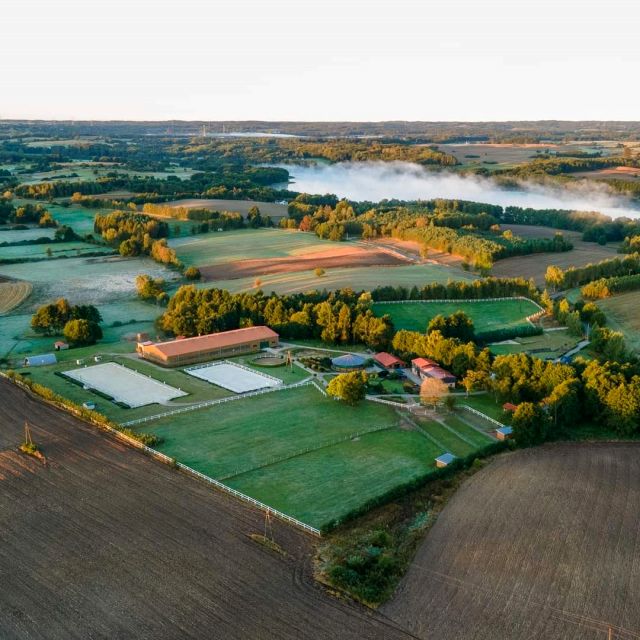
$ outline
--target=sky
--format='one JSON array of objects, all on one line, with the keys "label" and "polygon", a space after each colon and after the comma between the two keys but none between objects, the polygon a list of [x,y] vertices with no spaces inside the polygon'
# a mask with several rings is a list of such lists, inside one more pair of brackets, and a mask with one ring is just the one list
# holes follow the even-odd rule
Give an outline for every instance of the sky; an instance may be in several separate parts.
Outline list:
[{"label": "sky", "polygon": [[629,0],[317,0],[4,0],[2,7],[0,118],[37,119],[224,120],[424,120],[428,121],[558,119],[640,120],[640,2]]}]

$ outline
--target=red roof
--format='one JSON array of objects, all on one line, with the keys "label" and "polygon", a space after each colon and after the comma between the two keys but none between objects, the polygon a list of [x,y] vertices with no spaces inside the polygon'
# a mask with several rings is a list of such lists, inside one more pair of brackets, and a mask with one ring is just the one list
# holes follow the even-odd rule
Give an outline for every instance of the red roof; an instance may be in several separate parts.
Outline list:
[{"label": "red roof", "polygon": [[178,339],[171,341],[155,343],[150,345],[150,349],[155,349],[167,357],[187,354],[195,352],[212,350],[249,342],[269,340],[274,338],[278,339],[278,334],[266,326],[256,326],[195,337]]},{"label": "red roof", "polygon": [[421,357],[411,360],[411,364],[421,369],[433,366],[438,366],[436,362],[430,359],[426,359]]},{"label": "red roof", "polygon": [[449,379],[456,380],[454,375],[448,371],[438,366],[429,367],[426,371],[426,373],[429,377],[436,378],[443,380]]},{"label": "red roof", "polygon": [[374,360],[380,364],[385,367],[390,367],[395,365],[399,365],[404,366],[404,362],[395,356],[386,352],[381,352],[374,355]]},{"label": "red roof", "polygon": [[507,402],[503,404],[503,410],[512,412],[516,410],[518,406],[509,402]]}]

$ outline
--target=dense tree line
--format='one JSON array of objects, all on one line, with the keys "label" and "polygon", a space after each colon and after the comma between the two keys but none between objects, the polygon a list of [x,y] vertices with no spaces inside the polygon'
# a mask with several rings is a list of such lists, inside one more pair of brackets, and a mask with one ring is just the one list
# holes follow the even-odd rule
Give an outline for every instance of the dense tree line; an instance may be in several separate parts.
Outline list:
[{"label": "dense tree line", "polygon": [[564,270],[554,265],[548,266],[545,276],[546,284],[555,289],[567,289],[583,285],[598,279],[640,274],[640,254],[635,253],[624,257],[608,259],[581,267],[574,267]]},{"label": "dense tree line", "polygon": [[53,303],[41,306],[31,318],[31,327],[35,332],[47,335],[63,335],[74,345],[92,344],[102,337],[102,332],[99,324],[102,318],[97,308],[91,305],[71,305],[67,299],[62,298]]},{"label": "dense tree line", "polygon": [[447,283],[430,283],[420,287],[382,286],[375,289],[370,293],[374,301],[419,300],[459,300],[524,296],[539,302],[540,294],[532,281],[521,278],[500,278],[490,277],[470,281],[451,281]]},{"label": "dense tree line", "polygon": [[616,293],[640,289],[640,274],[634,274],[625,276],[618,276],[607,278],[602,278],[588,283],[581,288],[581,295],[586,299],[591,300],[609,297]]},{"label": "dense tree line", "polygon": [[145,214],[136,213],[129,211],[115,211],[107,214],[96,214],[94,221],[94,231],[100,234],[107,244],[116,247],[122,256],[148,255],[158,262],[182,268],[182,266],[174,250],[167,245],[166,237],[170,231],[166,222],[160,221]]},{"label": "dense tree line", "polygon": [[363,343],[378,350],[388,347],[393,333],[393,326],[388,316],[376,317],[370,309],[372,300],[369,294],[356,294],[349,289],[330,293],[295,294],[289,296],[265,295],[261,292],[233,294],[221,289],[197,289],[191,285],[181,287],[170,299],[167,309],[159,320],[160,329],[178,335],[192,336],[256,325],[267,324],[285,338],[317,338],[329,344]]}]

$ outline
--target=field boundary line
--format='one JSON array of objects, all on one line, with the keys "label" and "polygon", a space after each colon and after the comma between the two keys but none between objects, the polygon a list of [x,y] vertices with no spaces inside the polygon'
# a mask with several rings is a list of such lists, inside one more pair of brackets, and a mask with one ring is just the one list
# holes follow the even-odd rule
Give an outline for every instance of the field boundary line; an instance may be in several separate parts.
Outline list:
[{"label": "field boundary line", "polygon": [[440,421],[436,421],[443,426],[447,430],[466,443],[474,448],[477,448],[477,445],[468,439],[464,435],[459,433],[453,428],[447,424],[444,420]]},{"label": "field boundary line", "polygon": [[[470,406],[462,404],[461,406],[462,408],[483,418],[494,424],[498,427],[504,427],[505,425],[487,415],[480,411]],[[477,429],[474,425],[469,425],[479,431],[481,429]]]},{"label": "field boundary line", "polygon": [[444,444],[439,441],[433,436],[427,432],[424,428],[411,418],[409,416],[405,416],[405,419],[427,439],[440,448],[445,452],[449,451],[448,447],[444,446]]},{"label": "field boundary line", "polygon": [[[288,523],[296,526],[316,536],[321,538],[321,531],[303,522],[226,485],[146,445],[105,423],[96,421],[83,415],[81,411],[72,407],[44,397],[19,380],[10,377],[4,372],[0,371],[0,376],[15,384],[44,403],[54,406],[75,416],[81,420],[113,434],[116,438],[148,454],[152,457],[171,466],[178,468],[214,486],[219,489],[240,499]],[[304,382],[310,385],[310,380]],[[302,386],[299,382],[296,386]]]},{"label": "field boundary line", "polygon": [[385,425],[373,427],[352,433],[316,447],[308,447],[281,458],[273,458],[256,466],[244,468],[223,476],[220,476],[220,480],[228,480],[232,478],[264,468],[281,463],[294,458],[302,456],[308,453],[317,451],[337,445],[355,438],[373,433],[396,428],[397,424],[393,425]]},{"label": "field boundary line", "polygon": [[307,379],[288,385],[283,384],[275,387],[269,387],[245,393],[209,400],[178,408],[151,416],[140,418],[125,422],[119,423],[122,427],[130,427],[166,417],[221,404],[228,402],[236,401],[269,393],[292,389],[313,384],[311,379]]}]

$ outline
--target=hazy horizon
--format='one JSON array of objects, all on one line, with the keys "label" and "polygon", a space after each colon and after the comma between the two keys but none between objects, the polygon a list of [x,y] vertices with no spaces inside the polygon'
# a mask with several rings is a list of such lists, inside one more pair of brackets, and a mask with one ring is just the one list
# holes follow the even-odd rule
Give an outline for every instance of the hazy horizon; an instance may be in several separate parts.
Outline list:
[{"label": "hazy horizon", "polygon": [[394,3],[330,0],[301,2],[278,0],[268,4],[252,0],[223,0],[214,4],[198,0],[184,0],[180,3],[155,3],[150,0],[74,1],[24,0],[4,8],[5,31],[0,42],[0,56],[9,61],[4,70],[5,94],[0,102],[0,119],[36,120],[219,121],[377,122],[381,121],[476,122],[562,120],[632,121],[638,117],[634,102],[640,95],[635,82],[640,56],[636,43],[640,22],[640,10],[627,0],[600,2],[525,0],[520,2],[455,0],[420,3],[404,0]]}]

